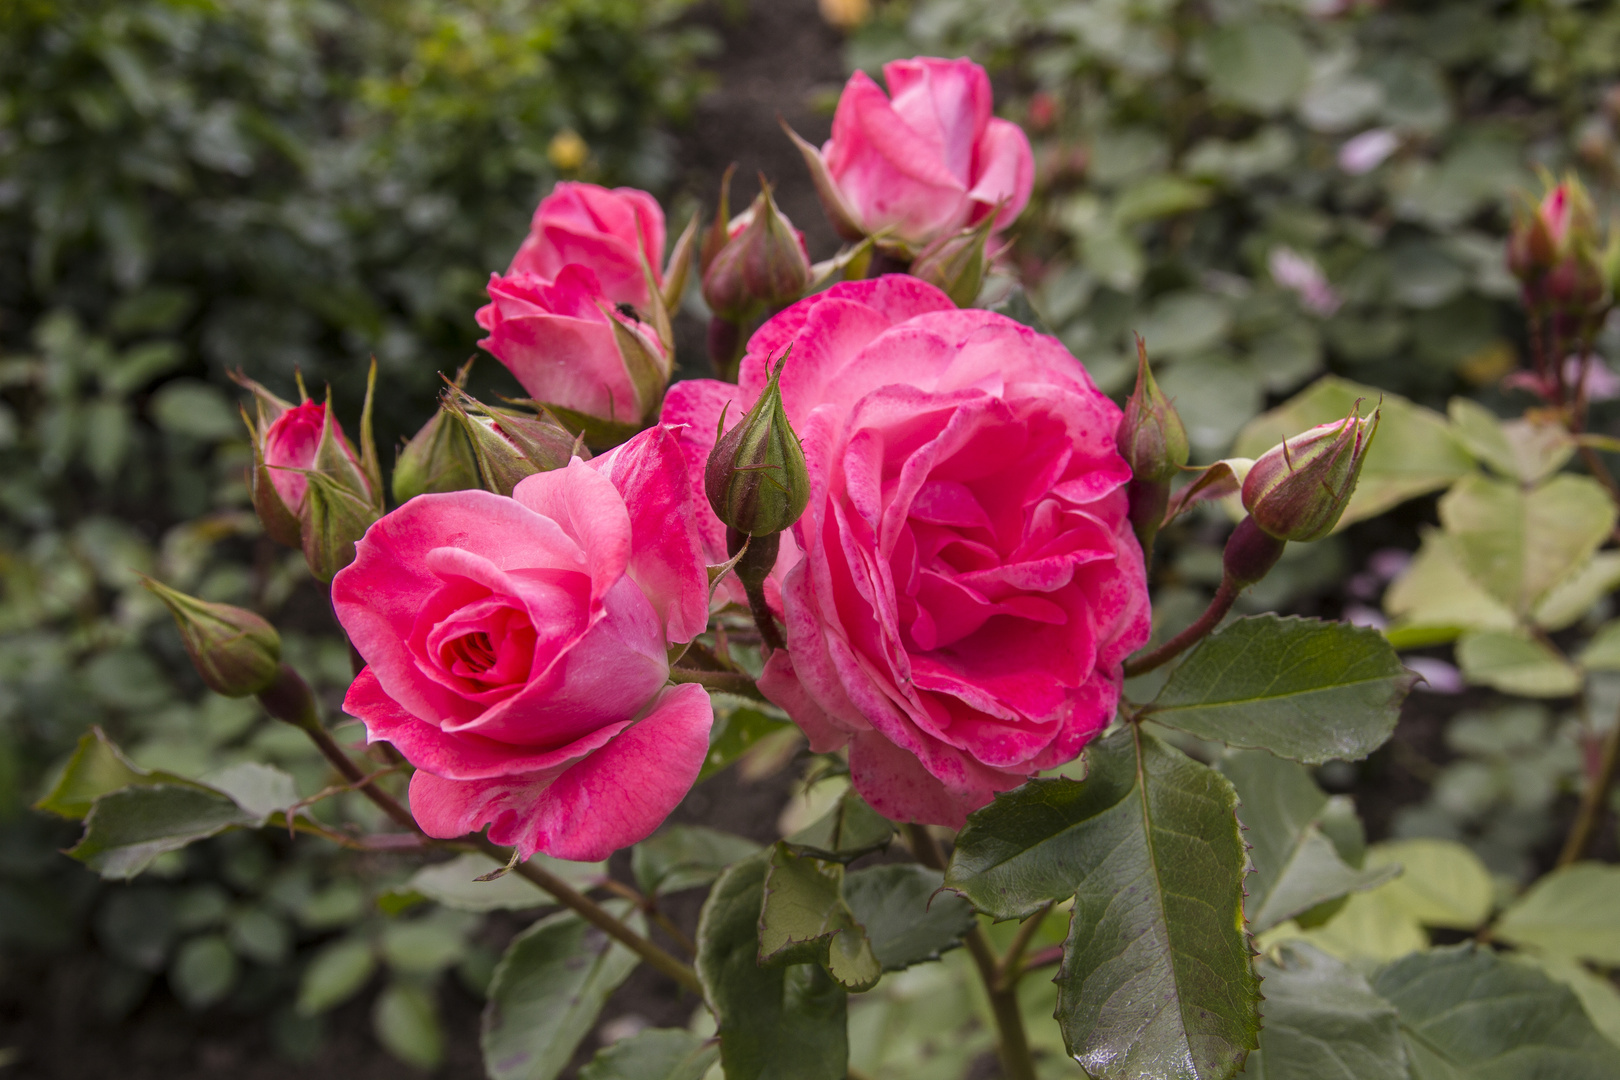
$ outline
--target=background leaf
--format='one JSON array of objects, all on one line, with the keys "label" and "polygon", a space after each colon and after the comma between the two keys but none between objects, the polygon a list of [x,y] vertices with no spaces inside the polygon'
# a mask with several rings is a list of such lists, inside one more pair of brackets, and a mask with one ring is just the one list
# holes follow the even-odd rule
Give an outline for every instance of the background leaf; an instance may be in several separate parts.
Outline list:
[{"label": "background leaf", "polygon": [[1237,620],[1205,639],[1176,669],[1146,712],[1154,721],[1202,738],[1235,746],[1266,749],[1278,755],[1313,764],[1336,758],[1358,760],[1387,740],[1399,716],[1399,706],[1417,677],[1402,666],[1392,647],[1377,631],[1348,624],[1267,614]]},{"label": "background leaf", "polygon": [[[576,1047],[590,1031],[606,999],[640,962],[634,953],[569,911],[542,919],[515,938],[495,970],[484,1014],[481,1043],[486,1071],[491,1080],[551,1080],[566,1067]],[[645,933],[643,920],[623,903],[610,907],[638,933]]]},{"label": "background leaf", "polygon": [[760,845],[743,837],[700,826],[667,825],[656,834],[636,845],[631,852],[632,872],[641,891],[649,895],[674,892],[707,885],[714,881],[725,867],[760,851]]},{"label": "background leaf", "polygon": [[1394,1007],[1377,995],[1361,975],[1324,953],[1305,945],[1284,945],[1273,955],[1256,960],[1264,999],[1260,1049],[1250,1057],[1242,1076],[1256,1080],[1408,1080],[1407,1062]]},{"label": "background leaf", "polygon": [[877,960],[885,971],[894,971],[939,958],[946,951],[958,947],[977,919],[971,905],[960,897],[943,891],[943,875],[913,862],[870,867],[848,873],[844,881],[844,897],[858,922],[864,927]]},{"label": "background leaf", "polygon": [[1608,965],[1620,965],[1620,867],[1587,861],[1560,868],[1537,881],[1527,892],[1505,910],[1494,926],[1494,936],[1509,942],[1568,957],[1577,957]]},{"label": "background leaf", "polygon": [[[405,886],[447,907],[463,911],[524,910],[552,906],[556,903],[550,896],[516,873],[508,873],[492,880],[480,881],[476,879],[502,867],[494,860],[479,853],[462,853],[450,860],[417,869]],[[537,853],[532,859],[580,891],[587,890],[600,884],[606,877],[605,863],[582,863],[556,859]]]},{"label": "background leaf", "polygon": [[821,818],[786,838],[786,843],[798,853],[848,863],[861,855],[887,847],[895,829],[892,823],[872,809],[851,787],[846,790],[830,811]]},{"label": "background leaf", "polygon": [[718,1045],[689,1032],[675,1029],[653,1029],[640,1032],[603,1048],[579,1073],[580,1080],[701,1080],[719,1057]]},{"label": "background leaf", "polygon": [[722,1060],[727,1080],[844,1080],[847,1069],[846,995],[818,965],[763,967],[758,963],[760,918],[768,860],[762,853],[729,867],[714,884],[699,920],[697,969],[719,1028]]},{"label": "background leaf", "polygon": [[144,871],[157,857],[233,827],[258,826],[262,821],[225,796],[203,787],[166,784],[130,787],[98,798],[86,821],[84,837],[67,853],[108,878],[131,878]]},{"label": "background leaf", "polygon": [[389,985],[377,998],[372,1011],[373,1029],[379,1040],[388,1051],[403,1062],[424,1070],[436,1068],[444,1057],[444,1036],[436,1003],[428,990],[413,983],[397,981]]}]

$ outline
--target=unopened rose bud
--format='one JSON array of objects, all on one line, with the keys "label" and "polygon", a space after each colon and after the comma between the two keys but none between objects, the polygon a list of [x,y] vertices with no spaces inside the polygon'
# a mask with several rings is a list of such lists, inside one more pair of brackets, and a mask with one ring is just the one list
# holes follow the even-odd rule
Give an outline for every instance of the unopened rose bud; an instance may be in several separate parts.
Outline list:
[{"label": "unopened rose bud", "polygon": [[1241,500],[1258,528],[1275,538],[1303,542],[1318,540],[1332,532],[1350,501],[1378,425],[1380,413],[1376,408],[1370,417],[1360,419],[1354,412],[1343,420],[1319,426],[1286,440],[1257,459],[1244,481]]},{"label": "unopened rose bud", "polygon": [[336,574],[354,560],[356,543],[381,515],[372,503],[323,473],[311,471],[302,520],[302,549],[312,575],[322,583],[329,583]]},{"label": "unopened rose bud", "polygon": [[716,315],[736,321],[747,317],[762,309],[774,309],[798,299],[811,280],[811,266],[802,235],[775,205],[770,187],[761,178],[761,192],[749,209],[727,224],[727,241],[713,252],[703,273],[702,288],[705,301]]},{"label": "unopened rose bud", "polygon": [[711,506],[722,522],[739,532],[756,537],[772,536],[791,526],[801,516],[809,500],[809,479],[803,450],[786,417],[779,385],[785,355],[755,405],[731,431],[719,436],[705,469],[705,490]]},{"label": "unopened rose bud", "polygon": [[1162,393],[1151,373],[1144,342],[1138,335],[1137,344],[1139,366],[1135,388],[1125,407],[1116,435],[1116,446],[1137,479],[1168,483],[1188,461],[1190,450],[1185,427],[1173,405]]},{"label": "unopened rose bud", "polygon": [[470,444],[460,426],[440,408],[400,451],[392,476],[392,489],[395,500],[402,504],[419,495],[473,489],[479,487],[477,463]]},{"label": "unopened rose bud", "polygon": [[252,612],[226,604],[205,602],[146,577],[142,583],[168,607],[177,622],[183,643],[204,683],[217,693],[231,697],[249,696],[267,689],[276,677],[280,660],[280,636],[268,622]]},{"label": "unopened rose bud", "polygon": [[997,214],[991,211],[978,225],[938,239],[925,246],[910,267],[910,274],[939,288],[959,307],[969,307],[978,296],[990,258],[987,249]]},{"label": "unopened rose bud", "polygon": [[1611,270],[1613,243],[1605,244],[1591,198],[1579,180],[1571,175],[1561,182],[1550,185],[1539,203],[1517,215],[1507,244],[1507,261],[1510,271],[1521,280],[1525,304],[1532,309],[1596,318],[1606,312],[1614,296],[1614,276]]},{"label": "unopened rose bud", "polygon": [[531,475],[565,466],[576,451],[587,457],[582,444],[550,415],[525,415],[514,410],[495,409],[485,405],[459,389],[446,392],[444,410],[460,429],[470,447],[475,463],[478,487],[508,497],[519,481]]}]

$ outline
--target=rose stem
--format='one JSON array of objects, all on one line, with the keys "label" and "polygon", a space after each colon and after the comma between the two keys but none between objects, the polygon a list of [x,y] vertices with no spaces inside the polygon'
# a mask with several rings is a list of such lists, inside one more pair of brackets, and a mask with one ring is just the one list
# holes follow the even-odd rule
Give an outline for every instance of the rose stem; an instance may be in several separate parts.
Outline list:
[{"label": "rose stem", "polygon": [[1015,987],[1022,970],[1020,962],[1031,941],[1052,909],[1053,903],[1049,902],[1023,922],[1008,949],[997,966],[997,984],[1010,990]]},{"label": "rose stem", "polygon": [[709,689],[745,697],[764,702],[769,701],[758,689],[753,679],[741,672],[712,671],[700,670],[684,667],[671,667],[669,674],[670,681],[676,683],[694,683]]},{"label": "rose stem", "polygon": [[1229,612],[1241,590],[1228,576],[1223,579],[1210,605],[1196,621],[1179,634],[1147,654],[1127,661],[1123,668],[1124,677],[1129,678],[1151,671],[1169,661],[1209,634]]},{"label": "rose stem", "polygon": [[[1000,985],[998,960],[981,925],[976,921],[964,940],[983,982],[998,1030],[998,1046],[1006,1080],[1035,1080],[1036,1075],[1014,987]],[[913,853],[924,866],[943,872],[947,863],[938,844],[923,824],[907,823],[904,828]]]},{"label": "rose stem", "polygon": [[647,896],[620,882],[610,879],[603,883],[606,889],[636,904],[649,918],[653,919],[688,956],[696,956],[696,944],[658,908],[653,897]]},{"label": "rose stem", "polygon": [[1021,967],[1020,974],[1043,967],[1060,963],[1063,955],[1063,945],[1055,945],[1030,953]]},{"label": "rose stem", "polygon": [[[668,952],[633,931],[622,922],[552,873],[531,862],[518,862],[511,870],[544,890],[586,920],[633,951],[650,965],[682,985],[702,995],[702,987],[693,969]],[[465,850],[476,850],[498,861],[510,859],[510,850],[495,844],[482,836],[474,836],[470,842],[454,842]]]},{"label": "rose stem", "polygon": [[1603,815],[1609,792],[1620,769],[1620,715],[1604,740],[1598,769],[1585,789],[1577,816],[1557,862],[1558,867],[1570,865],[1583,857],[1595,834]]}]

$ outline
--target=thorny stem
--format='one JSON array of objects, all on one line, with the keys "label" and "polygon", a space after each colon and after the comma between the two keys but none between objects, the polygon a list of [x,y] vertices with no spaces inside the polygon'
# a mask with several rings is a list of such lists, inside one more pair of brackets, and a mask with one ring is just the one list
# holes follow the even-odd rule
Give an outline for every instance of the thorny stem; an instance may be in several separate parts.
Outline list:
[{"label": "thorny stem", "polygon": [[1566,866],[1581,859],[1591,843],[1603,816],[1610,791],[1620,770],[1620,716],[1604,739],[1597,772],[1586,786],[1576,818],[1557,862],[1558,867]]},{"label": "thorny stem", "polygon": [[[977,968],[987,994],[998,1031],[998,1049],[1006,1080],[1035,1080],[1036,1074],[1017,999],[1015,981],[1008,985],[1001,985],[1000,964],[982,926],[976,922],[964,941]],[[924,866],[943,872],[946,865],[944,855],[935,839],[922,824],[908,823],[905,827],[907,838],[914,854]]]},{"label": "thorny stem", "polygon": [[1130,678],[1154,670],[1174,658],[1212,632],[1230,610],[1242,589],[1226,576],[1222,581],[1208,608],[1193,624],[1151,652],[1127,661],[1124,665],[1124,676]]},{"label": "thorny stem", "polygon": [[678,684],[695,683],[708,689],[750,698],[762,702],[768,702],[767,698],[760,692],[754,680],[744,673],[740,672],[699,670],[685,667],[671,667],[669,674],[670,681]]}]

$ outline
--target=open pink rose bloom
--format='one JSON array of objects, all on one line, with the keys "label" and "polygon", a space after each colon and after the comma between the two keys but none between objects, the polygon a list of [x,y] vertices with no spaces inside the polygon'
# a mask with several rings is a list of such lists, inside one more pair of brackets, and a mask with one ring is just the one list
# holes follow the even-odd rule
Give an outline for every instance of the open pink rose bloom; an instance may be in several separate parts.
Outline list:
[{"label": "open pink rose bloom", "polygon": [[598,860],[649,835],[691,788],[706,754],[713,713],[706,691],[695,685],[668,687],[667,646],[694,638],[706,625],[708,589],[684,462],[669,430],[654,427],[608,455],[524,479],[509,498],[477,490],[419,496],[377,522],[359,544],[356,560],[333,580],[333,607],[367,666],[350,687],[344,709],[364,721],[371,739],[391,742],[417,769],[410,786],[411,811],[428,835],[450,839],[488,826],[492,841],[570,859]]},{"label": "open pink rose bloom", "polygon": [[803,728],[818,753],[848,746],[854,785],[871,806],[895,819],[960,826],[968,812],[1036,772],[1069,761],[1113,718],[1121,683],[1120,662],[1149,636],[1149,605],[1141,552],[1126,518],[1127,467],[1113,444],[1120,413],[1061,344],[996,313],[957,309],[942,292],[913,278],[897,275],[836,286],[784,310],[752,336],[737,386],[703,379],[677,383],[666,398],[663,422],[679,428],[694,486],[699,484],[721,410],[740,416],[766,383],[766,365],[787,353],[781,384],[786,413],[805,448],[812,498],[777,563],[788,648],[772,655],[759,687]]}]

